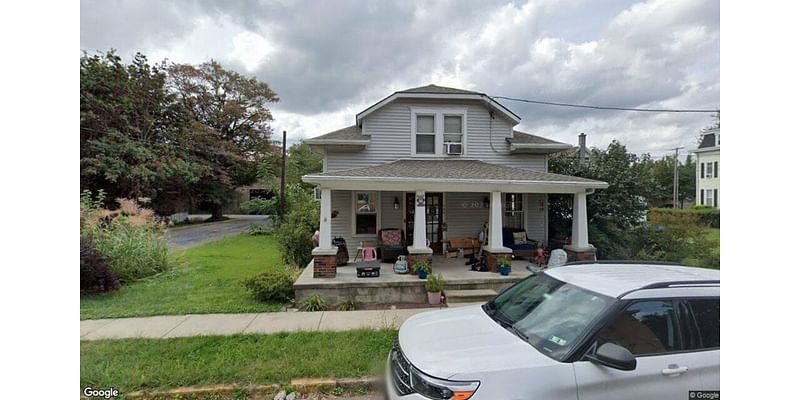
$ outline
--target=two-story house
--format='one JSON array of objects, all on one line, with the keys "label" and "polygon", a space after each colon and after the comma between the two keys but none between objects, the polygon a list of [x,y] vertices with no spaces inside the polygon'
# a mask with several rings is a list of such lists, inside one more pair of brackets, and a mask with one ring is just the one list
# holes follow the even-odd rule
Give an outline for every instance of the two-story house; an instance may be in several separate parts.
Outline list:
[{"label": "two-story house", "polygon": [[409,262],[421,257],[431,260],[431,254],[441,252],[444,237],[485,235],[484,253],[491,264],[499,258],[510,258],[511,250],[503,243],[503,228],[525,229],[529,238],[547,243],[548,193],[574,194],[574,219],[571,244],[565,248],[574,259],[594,258],[594,249],[589,242],[587,227],[586,196],[609,185],[604,182],[548,172],[548,155],[573,148],[570,145],[516,130],[520,117],[484,93],[429,85],[396,92],[355,115],[355,124],[305,141],[324,156],[323,173],[304,176],[302,181],[318,185],[320,192],[320,242],[313,252],[316,266],[331,265],[335,250],[331,244],[332,237],[345,237],[352,255],[359,241],[377,239],[382,228],[401,228],[405,234]]},{"label": "two-story house", "polygon": [[696,190],[696,204],[720,208],[720,134],[719,127],[704,134],[697,150],[692,151],[697,155]]}]

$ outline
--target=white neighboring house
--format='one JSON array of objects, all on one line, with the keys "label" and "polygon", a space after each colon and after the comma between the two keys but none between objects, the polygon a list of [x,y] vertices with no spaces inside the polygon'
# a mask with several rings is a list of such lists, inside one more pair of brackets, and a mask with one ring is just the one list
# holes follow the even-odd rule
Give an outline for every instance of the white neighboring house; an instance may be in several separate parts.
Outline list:
[{"label": "white neighboring house", "polygon": [[331,243],[332,236],[346,238],[351,255],[360,241],[380,241],[382,228],[403,229],[410,265],[413,259],[441,252],[443,237],[476,236],[488,225],[488,242],[483,249],[490,255],[508,258],[519,244],[511,236],[513,232],[526,231],[528,239],[547,243],[547,193],[574,194],[574,217],[570,250],[578,258],[594,259],[594,247],[590,245],[587,230],[586,197],[595,190],[609,187],[606,182],[548,173],[548,155],[570,149],[571,145],[516,130],[521,118],[484,93],[429,85],[393,93],[355,116],[355,124],[305,141],[316,151],[324,155],[323,172],[304,176],[302,181],[319,186],[321,214],[319,247],[314,250],[315,265],[336,252]]},{"label": "white neighboring house", "polygon": [[696,204],[701,205],[706,205],[718,208],[720,207],[720,134],[719,128],[705,133],[698,149],[692,151],[697,154]]}]

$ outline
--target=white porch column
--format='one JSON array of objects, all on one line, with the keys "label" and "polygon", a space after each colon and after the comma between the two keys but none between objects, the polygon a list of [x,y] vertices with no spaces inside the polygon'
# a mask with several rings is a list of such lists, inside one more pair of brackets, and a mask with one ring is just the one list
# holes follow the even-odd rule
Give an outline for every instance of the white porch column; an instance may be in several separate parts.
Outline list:
[{"label": "white porch column", "polygon": [[584,250],[592,248],[588,240],[588,219],[586,206],[587,194],[584,192],[574,193],[573,208],[573,213],[572,235],[571,248],[577,250]]},{"label": "white porch column", "polygon": [[503,208],[501,192],[495,191],[491,192],[490,201],[489,233],[487,250],[492,252],[501,253],[509,253],[511,250],[503,246],[502,231],[502,218]]},{"label": "white porch column", "polygon": [[327,253],[326,250],[332,250],[331,223],[331,189],[323,188],[321,190],[320,208],[319,243],[318,247],[314,249],[315,254],[323,252]]},{"label": "white porch column", "polygon": [[416,191],[415,197],[414,227],[412,248],[416,250],[428,249],[426,242],[427,235],[426,234],[426,214],[425,191]]}]

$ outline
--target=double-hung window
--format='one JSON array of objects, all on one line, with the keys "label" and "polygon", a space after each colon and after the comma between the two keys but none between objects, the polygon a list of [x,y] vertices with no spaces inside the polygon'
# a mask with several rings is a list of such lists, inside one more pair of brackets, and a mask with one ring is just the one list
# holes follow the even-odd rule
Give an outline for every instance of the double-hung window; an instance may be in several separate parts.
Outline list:
[{"label": "double-hung window", "polygon": [[452,156],[465,154],[466,146],[466,110],[459,109],[417,108],[412,108],[412,156]]},{"label": "double-hung window", "polygon": [[378,193],[374,191],[359,191],[354,193],[354,234],[359,235],[365,235],[376,234],[378,229]]},{"label": "double-hung window", "polygon": [[416,127],[415,138],[416,154],[427,154],[434,155],[436,152],[436,128],[435,130],[436,121],[435,114],[418,114],[416,117]]},{"label": "double-hung window", "polygon": [[504,193],[504,204],[503,227],[508,228],[516,228],[523,229],[525,217],[524,204],[523,198],[525,194],[517,193]]}]

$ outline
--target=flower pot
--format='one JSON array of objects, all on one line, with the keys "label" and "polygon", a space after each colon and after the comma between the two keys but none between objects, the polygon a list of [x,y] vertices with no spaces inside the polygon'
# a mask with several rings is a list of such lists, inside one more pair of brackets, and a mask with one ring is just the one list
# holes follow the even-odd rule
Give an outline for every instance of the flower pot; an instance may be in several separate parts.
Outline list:
[{"label": "flower pot", "polygon": [[421,270],[419,271],[418,272],[418,278],[421,279],[427,279],[428,273],[429,272]]},{"label": "flower pot", "polygon": [[439,305],[441,302],[441,292],[429,292],[427,293],[428,299],[428,301],[430,305]]},{"label": "flower pot", "polygon": [[509,266],[500,266],[499,269],[499,273],[502,275],[507,276],[509,275],[511,271],[511,267]]}]

